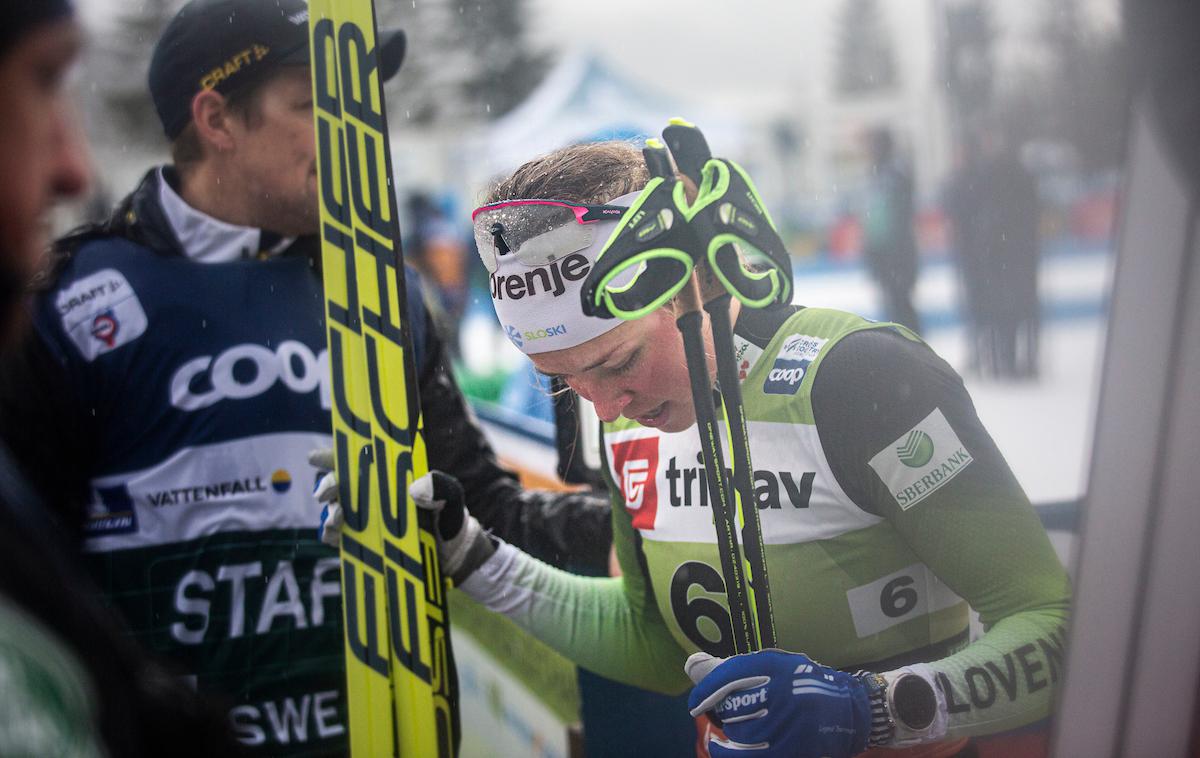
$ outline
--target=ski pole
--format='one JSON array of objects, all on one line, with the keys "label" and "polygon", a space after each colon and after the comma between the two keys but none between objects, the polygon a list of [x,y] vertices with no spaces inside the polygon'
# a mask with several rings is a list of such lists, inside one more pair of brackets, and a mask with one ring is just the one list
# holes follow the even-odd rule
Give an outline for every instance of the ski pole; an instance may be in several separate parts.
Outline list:
[{"label": "ski pole", "polygon": [[[681,312],[676,322],[682,334],[701,444],[701,459],[710,475],[705,479],[714,505],[714,525],[730,611],[735,653],[757,649],[763,640],[774,641],[774,624],[768,624],[765,637],[758,632],[758,614],[770,621],[769,585],[765,580],[765,557],[752,487],[753,476],[732,349],[732,329],[728,319],[729,300],[716,316],[716,330],[731,347],[717,352],[730,357],[725,385],[738,389],[738,395],[722,400],[735,443],[746,451],[736,457],[742,479],[741,516],[729,497],[731,476],[725,468],[703,338],[702,313],[704,302],[731,292],[744,305],[755,308],[790,299],[790,261],[746,174],[733,163],[717,159],[704,159],[708,150],[697,130],[683,121],[672,125],[690,130],[703,149],[680,149],[681,159],[695,177],[699,165],[700,187],[687,187],[693,178],[677,179],[666,147],[659,140],[648,140],[643,155],[652,177],[613,232],[584,283],[580,301],[585,314],[606,318],[638,319],[675,298]],[[746,268],[735,245],[739,243],[767,258],[764,270]],[[749,517],[747,556],[753,565],[748,568],[738,541],[738,519],[745,523]],[[755,585],[764,587],[761,606],[752,602],[755,589],[744,579],[749,571],[755,578]]]},{"label": "ski pole", "polygon": [[[745,653],[758,649],[754,615],[747,597],[745,575],[738,545],[735,510],[731,505],[730,490],[723,458],[711,383],[703,338],[699,284],[693,271],[689,280],[676,296],[682,311],[675,321],[681,333],[701,446],[703,464],[708,472],[706,480],[717,536],[718,551],[727,592],[735,653]],[[670,158],[665,147],[657,140],[648,140],[643,154],[652,176],[674,179]]]},{"label": "ski pole", "polygon": [[[697,281],[705,281],[700,294],[709,317],[717,368],[717,377],[731,450],[734,490],[741,527],[741,542],[749,580],[748,604],[755,621],[755,649],[775,647],[777,639],[761,523],[753,490],[753,467],[729,313],[732,297],[715,278],[703,256],[698,262]],[[703,168],[712,156],[700,129],[679,119],[673,119],[662,134],[679,169],[695,183],[701,186]]]}]

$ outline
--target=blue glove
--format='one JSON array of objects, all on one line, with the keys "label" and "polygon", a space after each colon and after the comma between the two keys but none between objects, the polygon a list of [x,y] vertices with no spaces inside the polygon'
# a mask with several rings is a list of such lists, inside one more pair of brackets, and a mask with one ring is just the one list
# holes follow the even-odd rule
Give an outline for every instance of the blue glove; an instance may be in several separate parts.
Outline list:
[{"label": "blue glove", "polygon": [[693,718],[705,712],[722,726],[727,739],[712,738],[708,747],[713,758],[786,756],[790,758],[848,758],[866,750],[871,728],[871,708],[865,685],[858,677],[815,663],[805,655],[772,649],[720,659],[701,652],[691,655],[684,669],[696,684],[690,695],[688,705]]}]

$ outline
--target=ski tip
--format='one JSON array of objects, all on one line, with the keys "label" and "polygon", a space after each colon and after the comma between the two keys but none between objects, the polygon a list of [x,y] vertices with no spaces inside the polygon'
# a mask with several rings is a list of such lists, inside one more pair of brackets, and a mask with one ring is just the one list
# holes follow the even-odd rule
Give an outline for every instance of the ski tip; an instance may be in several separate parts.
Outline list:
[{"label": "ski tip", "polygon": [[682,126],[686,127],[695,128],[695,124],[684,119],[680,117],[673,117],[668,120],[670,125]]},{"label": "ski tip", "polygon": [[646,147],[653,149],[664,149],[665,147],[664,143],[657,138],[651,137],[646,140]]}]

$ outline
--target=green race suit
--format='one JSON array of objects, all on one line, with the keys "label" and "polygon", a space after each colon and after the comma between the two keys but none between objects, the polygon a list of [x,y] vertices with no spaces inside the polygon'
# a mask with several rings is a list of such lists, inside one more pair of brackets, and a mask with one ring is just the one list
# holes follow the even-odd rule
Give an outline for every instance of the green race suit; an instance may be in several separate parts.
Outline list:
[{"label": "green race suit", "polygon": [[[938,686],[950,737],[996,733],[1030,724],[1048,716],[1063,663],[1064,626],[1069,606],[1069,582],[1032,507],[978,418],[959,376],[918,339],[902,328],[831,310],[787,308],[740,315],[735,333],[779,645],[839,668],[887,672],[909,664]],[[615,541],[624,577],[606,580],[571,578],[504,547],[463,586],[581,664],[603,675],[662,691],[680,691],[688,685],[681,666],[690,652],[733,653],[729,621],[696,430],[667,434],[621,419],[604,427],[605,472],[613,499]],[[979,612],[986,634],[968,645],[968,607]]]}]

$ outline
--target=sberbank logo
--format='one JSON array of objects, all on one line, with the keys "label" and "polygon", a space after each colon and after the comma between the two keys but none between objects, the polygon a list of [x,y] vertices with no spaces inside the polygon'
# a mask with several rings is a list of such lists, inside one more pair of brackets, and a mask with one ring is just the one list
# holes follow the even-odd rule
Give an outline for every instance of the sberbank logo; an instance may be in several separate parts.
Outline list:
[{"label": "sberbank logo", "polygon": [[934,444],[929,435],[919,429],[915,429],[910,431],[902,444],[896,447],[897,455],[902,463],[911,468],[920,468],[926,465],[932,458],[935,448]]},{"label": "sberbank logo", "polygon": [[878,452],[868,463],[888,488],[899,506],[905,510],[914,506],[950,482],[973,462],[972,456],[940,409],[936,407],[931,413]]}]

